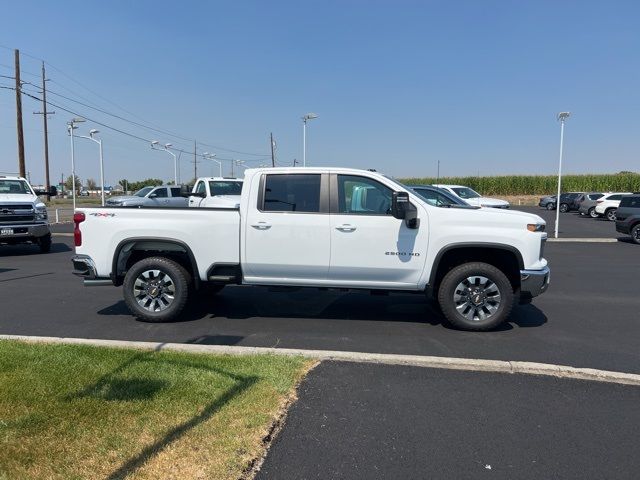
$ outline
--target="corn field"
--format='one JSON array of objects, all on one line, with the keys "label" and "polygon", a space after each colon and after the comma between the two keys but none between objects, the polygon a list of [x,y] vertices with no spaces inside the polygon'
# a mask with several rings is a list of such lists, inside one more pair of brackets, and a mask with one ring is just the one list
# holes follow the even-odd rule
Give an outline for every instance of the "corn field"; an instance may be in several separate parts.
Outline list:
[{"label": "corn field", "polygon": [[[484,195],[538,195],[553,194],[557,189],[557,176],[550,175],[546,176],[534,175],[526,176],[512,175],[514,176],[468,177],[442,177],[437,180],[439,184],[452,184],[468,186]],[[607,192],[611,191],[628,192],[640,192],[640,173],[623,172],[615,174],[569,175],[562,176],[562,191]],[[436,183],[436,177],[410,178],[398,179],[405,184],[412,185]]]}]

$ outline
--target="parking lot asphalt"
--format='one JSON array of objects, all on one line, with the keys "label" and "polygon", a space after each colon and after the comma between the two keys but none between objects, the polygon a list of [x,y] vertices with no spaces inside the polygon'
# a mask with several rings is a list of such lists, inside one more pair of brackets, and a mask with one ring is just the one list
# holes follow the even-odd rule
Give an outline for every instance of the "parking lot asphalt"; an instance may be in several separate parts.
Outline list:
[{"label": "parking lot asphalt", "polygon": [[456,331],[445,325],[439,311],[420,294],[394,294],[387,296],[373,296],[365,292],[323,292],[311,289],[276,291],[255,287],[226,287],[218,296],[196,300],[177,323],[154,324],[137,321],[130,315],[123,301],[120,288],[108,287],[84,288],[80,279],[71,275],[72,238],[55,235],[52,253],[43,256],[32,246],[0,246],[0,333],[87,338],[277,347],[443,356],[487,359],[532,361],[640,373],[640,363],[637,274],[640,267],[640,248],[627,242],[600,244],[548,244],[546,251],[552,270],[550,290],[530,305],[516,307],[509,322],[496,331],[479,333]]},{"label": "parking lot asphalt", "polygon": [[363,479],[404,478],[455,479],[481,478],[502,479],[636,479],[640,470],[640,446],[637,429],[640,422],[640,388],[580,381],[519,375],[435,370],[417,367],[325,362],[310,372],[299,388],[299,398],[290,410],[284,427],[272,445],[256,479]]}]

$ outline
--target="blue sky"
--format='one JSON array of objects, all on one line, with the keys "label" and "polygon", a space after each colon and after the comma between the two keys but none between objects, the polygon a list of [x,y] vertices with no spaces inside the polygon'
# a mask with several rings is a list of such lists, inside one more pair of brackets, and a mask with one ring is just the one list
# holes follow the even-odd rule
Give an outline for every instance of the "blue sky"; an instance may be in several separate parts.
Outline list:
[{"label": "blue sky", "polygon": [[[574,113],[567,123],[565,171],[579,173],[640,170],[640,2],[624,1],[444,1],[168,2],[160,1],[60,2],[1,1],[0,44],[48,62],[49,90],[148,125],[229,150],[205,146],[197,150],[216,152],[219,157],[244,159],[248,165],[258,165],[266,158],[227,150],[268,155],[270,131],[277,139],[277,161],[285,166],[302,157],[301,115],[311,111],[321,115],[308,128],[308,164],[374,168],[395,176],[434,176],[440,159],[442,175],[508,174],[516,173],[551,174],[557,167],[559,127],[554,114],[565,109]],[[78,132],[98,127],[104,140],[107,184],[124,177],[134,180],[148,177],[173,178],[171,157],[151,150],[148,144],[87,122]],[[17,170],[14,92],[0,88],[0,172]],[[27,167],[35,184],[43,180],[42,118],[30,113],[41,108],[30,98],[23,99]],[[146,130],[49,94],[50,101],[137,136],[192,149],[192,142]],[[50,121],[51,176],[70,173],[70,148],[64,125],[72,115],[56,109]],[[77,140],[77,173],[82,179],[98,177],[97,146],[85,140]],[[39,60],[22,55],[23,80],[38,83]],[[12,75],[13,51],[0,47],[0,75]],[[193,166],[185,156],[181,162],[182,178],[192,178]],[[201,173],[217,172],[215,165],[208,161],[198,167]],[[0,86],[13,81],[0,78]]]}]

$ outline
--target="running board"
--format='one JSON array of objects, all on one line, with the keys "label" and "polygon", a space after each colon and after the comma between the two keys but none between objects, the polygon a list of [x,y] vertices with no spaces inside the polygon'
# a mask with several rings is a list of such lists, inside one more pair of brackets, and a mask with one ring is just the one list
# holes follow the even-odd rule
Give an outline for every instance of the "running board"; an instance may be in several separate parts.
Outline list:
[{"label": "running board", "polygon": [[236,281],[236,276],[234,275],[212,275],[208,277],[208,281],[212,282],[227,283],[235,283]]}]

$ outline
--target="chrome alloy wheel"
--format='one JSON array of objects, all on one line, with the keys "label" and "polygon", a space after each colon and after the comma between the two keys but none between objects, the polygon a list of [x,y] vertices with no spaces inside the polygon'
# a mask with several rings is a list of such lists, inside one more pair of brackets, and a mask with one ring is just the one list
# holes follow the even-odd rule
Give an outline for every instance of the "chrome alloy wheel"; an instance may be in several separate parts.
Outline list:
[{"label": "chrome alloy wheel", "polygon": [[456,311],[469,320],[476,321],[486,320],[492,317],[497,311],[500,305],[501,299],[500,292],[496,284],[489,279],[483,276],[470,276],[458,284],[453,295]]},{"label": "chrome alloy wheel", "polygon": [[156,269],[143,271],[136,279],[133,286],[133,293],[136,301],[141,307],[150,312],[157,312],[162,311],[169,307],[173,302],[175,298],[175,284],[169,275]]}]

